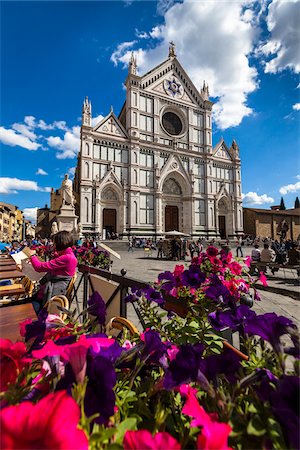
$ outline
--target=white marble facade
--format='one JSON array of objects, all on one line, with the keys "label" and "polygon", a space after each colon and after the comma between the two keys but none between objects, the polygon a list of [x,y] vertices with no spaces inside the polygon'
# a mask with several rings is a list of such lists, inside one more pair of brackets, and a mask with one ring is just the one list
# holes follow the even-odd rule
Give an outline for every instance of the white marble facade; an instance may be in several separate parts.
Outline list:
[{"label": "white marble facade", "polygon": [[83,104],[81,137],[81,145],[74,182],[74,187],[79,203],[79,212],[84,234],[103,235],[103,230],[125,234],[157,237],[174,228],[193,236],[232,238],[242,234],[243,228],[239,148],[234,140],[229,148],[222,139],[214,148],[212,142],[212,103],[209,99],[208,87],[205,83],[198,91],[176,58],[174,45],[170,44],[169,58],[142,77],[136,74],[136,59],[132,56],[126,81],[126,98],[118,118],[112,111],[93,128],[91,105],[87,98]]}]

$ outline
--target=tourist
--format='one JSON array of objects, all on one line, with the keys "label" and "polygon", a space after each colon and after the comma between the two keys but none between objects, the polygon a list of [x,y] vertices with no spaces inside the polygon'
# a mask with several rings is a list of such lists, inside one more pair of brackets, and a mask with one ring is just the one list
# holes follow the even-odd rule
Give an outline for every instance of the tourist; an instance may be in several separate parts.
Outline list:
[{"label": "tourist", "polygon": [[129,251],[133,252],[133,242],[131,238],[128,243],[128,252],[131,252]]},{"label": "tourist", "polygon": [[300,253],[297,247],[296,243],[291,243],[291,247],[288,252],[288,264],[291,265],[299,265],[300,259]]},{"label": "tourist", "polygon": [[163,240],[161,237],[157,244],[157,251],[158,249],[157,259],[161,258],[162,260],[163,256]]},{"label": "tourist", "polygon": [[261,262],[267,263],[272,262],[273,262],[275,258],[275,254],[274,250],[270,249],[269,245],[268,243],[264,243],[264,247],[262,251],[261,252]]},{"label": "tourist", "polygon": [[68,286],[70,281],[75,274],[77,265],[77,259],[74,254],[72,249],[73,241],[72,235],[66,231],[60,231],[53,236],[54,249],[56,252],[56,257],[46,262],[41,262],[37,256],[30,256],[31,263],[36,272],[46,272],[46,274],[40,281],[40,289],[32,298],[32,303],[37,315],[46,302],[56,295],[65,295]]},{"label": "tourist", "polygon": [[259,249],[259,245],[257,244],[255,244],[254,247],[251,252],[251,258],[253,262],[259,262],[261,258],[261,251]]},{"label": "tourist", "polygon": [[242,244],[243,242],[242,237],[239,237],[237,241],[236,242],[236,257],[239,257],[239,253],[240,251],[240,256],[243,257]]}]

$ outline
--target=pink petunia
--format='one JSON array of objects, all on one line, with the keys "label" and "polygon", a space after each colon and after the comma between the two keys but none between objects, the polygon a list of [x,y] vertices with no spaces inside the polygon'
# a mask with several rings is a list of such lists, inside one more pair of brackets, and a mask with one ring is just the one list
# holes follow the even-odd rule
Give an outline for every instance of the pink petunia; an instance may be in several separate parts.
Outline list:
[{"label": "pink petunia", "polygon": [[167,432],[158,432],[153,437],[148,430],[140,430],[136,431],[126,431],[123,442],[124,450],[180,450],[181,448],[180,444]]},{"label": "pink petunia", "polygon": [[186,402],[182,410],[182,413],[192,417],[191,426],[194,427],[202,427],[201,432],[197,439],[197,450],[230,450],[227,443],[228,437],[231,431],[231,427],[227,424],[216,421],[216,414],[208,414],[200,405],[197,399],[196,394],[197,391],[188,385],[182,385],[180,388],[180,393],[186,397]]},{"label": "pink petunia", "polygon": [[3,449],[52,449],[61,450],[66,449],[83,450],[88,449],[88,441],[84,432],[78,428],[78,424],[80,417],[80,409],[74,399],[69,396],[64,390],[59,392],[50,394],[45,397],[36,404],[27,401],[18,405],[5,408],[1,411],[0,424],[1,431],[0,446]]},{"label": "pink petunia", "polygon": [[0,391],[6,391],[10,384],[14,384],[20,372],[26,364],[27,362],[24,358],[26,351],[26,347],[24,343],[20,342],[14,343],[8,339],[0,339],[0,371],[1,375],[0,380]]},{"label": "pink petunia", "polygon": [[249,268],[251,264],[252,259],[251,256],[247,256],[244,260],[245,265]]},{"label": "pink petunia", "polygon": [[267,279],[264,273],[261,271],[260,273],[259,280],[262,284],[264,286],[268,286]]},{"label": "pink petunia", "polygon": [[25,320],[19,323],[20,333],[21,336],[24,337],[25,337],[26,331],[26,325],[30,324],[32,323],[32,319],[25,319]]},{"label": "pink petunia", "polygon": [[86,355],[89,348],[92,347],[97,354],[101,348],[107,348],[115,342],[114,339],[104,338],[93,338],[87,339],[85,335],[81,335],[78,341],[72,344],[61,346],[56,344],[51,340],[48,341],[42,349],[31,352],[35,358],[41,359],[47,356],[60,356],[63,361],[70,363],[77,382],[82,383],[84,379],[86,370]]}]

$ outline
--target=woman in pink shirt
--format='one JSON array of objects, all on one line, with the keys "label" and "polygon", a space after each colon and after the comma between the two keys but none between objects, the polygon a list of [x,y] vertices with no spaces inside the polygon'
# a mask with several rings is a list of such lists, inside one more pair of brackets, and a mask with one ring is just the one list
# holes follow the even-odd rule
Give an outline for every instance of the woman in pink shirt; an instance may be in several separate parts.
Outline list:
[{"label": "woman in pink shirt", "polygon": [[38,272],[47,272],[45,276],[40,281],[40,288],[36,295],[32,299],[32,303],[37,314],[47,301],[52,297],[56,295],[65,295],[70,279],[75,275],[77,264],[77,259],[74,254],[72,249],[73,241],[72,235],[66,231],[60,231],[54,235],[53,240],[54,245],[57,255],[54,259],[46,262],[41,262],[37,256],[31,256],[31,263],[34,269]]}]

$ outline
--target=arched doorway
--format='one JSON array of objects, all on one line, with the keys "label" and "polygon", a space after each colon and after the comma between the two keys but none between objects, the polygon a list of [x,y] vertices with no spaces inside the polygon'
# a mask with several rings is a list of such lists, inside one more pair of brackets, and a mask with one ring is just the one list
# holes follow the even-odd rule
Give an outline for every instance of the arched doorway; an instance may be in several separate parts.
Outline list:
[{"label": "arched doorway", "polygon": [[180,184],[172,177],[169,178],[164,181],[163,188],[162,187],[165,208],[164,209],[164,231],[180,230],[181,226],[180,221],[180,217],[182,217],[182,190]]},{"label": "arched doorway", "polygon": [[117,212],[118,208],[118,199],[119,201],[118,195],[114,189],[110,187],[106,187],[101,193],[102,215],[102,229],[105,230],[105,234],[106,238],[110,236],[118,231],[117,226],[118,228],[118,216]]},{"label": "arched doorway", "polygon": [[217,207],[218,223],[217,223],[219,235],[221,239],[226,239],[230,233],[230,231],[232,224],[231,225],[229,210],[230,210],[229,205],[228,199],[226,197],[222,197],[219,201]]}]

